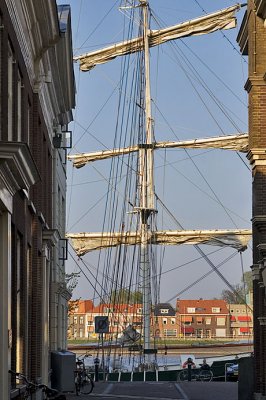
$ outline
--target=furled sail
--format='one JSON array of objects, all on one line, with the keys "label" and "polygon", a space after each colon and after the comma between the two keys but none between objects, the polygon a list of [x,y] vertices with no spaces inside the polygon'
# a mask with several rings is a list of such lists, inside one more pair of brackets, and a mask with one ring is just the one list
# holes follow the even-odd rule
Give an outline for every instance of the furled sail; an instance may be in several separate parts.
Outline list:
[{"label": "furled sail", "polygon": [[[202,139],[195,139],[186,141],[174,142],[171,141],[159,142],[154,143],[154,149],[167,148],[217,148],[237,151],[244,152],[248,152],[248,134],[244,134],[230,135],[218,137],[214,137]],[[135,145],[129,147],[117,149],[109,150],[105,150],[96,152],[88,153],[82,153],[68,156],[68,159],[72,161],[74,166],[77,168],[81,168],[87,163],[95,161],[123,155],[138,151],[141,145]]]},{"label": "furled sail", "polygon": [[[158,30],[150,30],[148,35],[149,47],[153,47],[164,43],[171,40],[197,35],[207,34],[218,30],[235,28],[236,24],[235,12],[239,10],[241,6],[238,4],[208,15],[178,24],[173,26]],[[88,71],[95,67],[96,65],[105,63],[119,56],[134,53],[143,50],[143,37],[138,37],[131,40],[121,42],[111,46],[99,50],[75,57],[74,60],[80,62],[80,69],[83,71]]]},{"label": "furled sail", "polygon": [[[205,244],[223,247],[231,247],[240,250],[246,247],[250,239],[252,234],[251,230],[244,229],[242,230],[193,230],[165,231],[149,232],[147,236],[147,243],[157,245],[169,245],[192,244]],[[78,255],[81,256],[91,251],[111,247],[115,247],[119,245],[134,245],[141,244],[141,232],[132,232],[96,233],[69,233],[65,236],[72,240],[73,247]]]}]

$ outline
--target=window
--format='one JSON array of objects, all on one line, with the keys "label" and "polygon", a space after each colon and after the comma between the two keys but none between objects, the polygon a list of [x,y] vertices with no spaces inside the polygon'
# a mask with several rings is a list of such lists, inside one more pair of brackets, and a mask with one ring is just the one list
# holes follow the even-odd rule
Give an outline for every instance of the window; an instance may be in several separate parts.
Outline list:
[{"label": "window", "polygon": [[220,313],[221,312],[221,308],[219,307],[212,307],[212,312],[215,313]]},{"label": "window", "polygon": [[21,127],[22,109],[22,78],[20,73],[18,70],[17,85],[17,138],[16,138],[20,143],[21,139],[21,131],[22,131]]},{"label": "window", "polygon": [[209,338],[211,337],[211,330],[210,329],[206,329],[206,337]]},{"label": "window", "polygon": [[182,318],[182,322],[186,325],[191,325],[191,324],[193,321],[193,317],[191,316],[185,316],[183,317]]},{"label": "window", "polygon": [[79,320],[80,324],[82,324],[84,323],[84,317],[82,315],[80,318],[80,322]]},{"label": "window", "polygon": [[164,336],[167,337],[176,337],[177,335],[177,330],[175,329],[171,330],[167,329],[164,329]]},{"label": "window", "polygon": [[76,315],[74,318],[74,324],[76,325],[78,320],[77,319]]},{"label": "window", "polygon": [[13,126],[13,53],[10,44],[8,46],[8,139],[10,142],[13,138],[12,136]]},{"label": "window", "polygon": [[171,325],[175,325],[176,321],[175,322],[175,318],[171,318]]},{"label": "window", "polygon": [[196,320],[197,324],[202,324],[203,322],[203,317],[196,317]]},{"label": "window", "polygon": [[142,314],[142,308],[138,308],[137,310],[137,314]]},{"label": "window", "polygon": [[206,317],[205,320],[206,325],[210,325],[211,323],[211,319],[212,321],[211,317]]},{"label": "window", "polygon": [[195,313],[195,308],[188,307],[187,310],[188,313]]},{"label": "window", "polygon": [[196,337],[198,338],[202,338],[203,336],[203,330],[201,329],[196,329]]},{"label": "window", "polygon": [[31,104],[29,99],[28,98],[27,111],[27,120],[26,137],[26,141],[29,145],[30,143],[30,134],[31,118]]},{"label": "window", "polygon": [[168,314],[169,313],[169,309],[161,309],[160,312],[161,310],[161,314]]},{"label": "window", "polygon": [[166,325],[167,323],[167,318],[163,318],[163,324]]},{"label": "window", "polygon": [[217,325],[222,326],[226,325],[225,324],[225,317],[218,317],[217,320]]},{"label": "window", "polygon": [[80,329],[79,332],[79,337],[82,338],[84,336],[83,331],[83,329]]},{"label": "window", "polygon": [[87,326],[93,326],[94,324],[94,322],[92,321],[87,321]]}]

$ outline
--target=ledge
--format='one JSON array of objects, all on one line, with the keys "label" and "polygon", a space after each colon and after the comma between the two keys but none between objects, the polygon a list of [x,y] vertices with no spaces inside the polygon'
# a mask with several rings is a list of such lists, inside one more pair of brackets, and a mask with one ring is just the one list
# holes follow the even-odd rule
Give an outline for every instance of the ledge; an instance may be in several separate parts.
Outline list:
[{"label": "ledge", "polygon": [[[253,217],[251,221],[252,221],[253,225],[257,228],[259,232],[265,232],[266,230],[266,215],[257,215]],[[266,245],[264,244],[260,244],[258,247],[260,251],[265,251],[264,248]]]},{"label": "ledge", "polygon": [[42,238],[44,241],[48,241],[52,246],[55,246],[58,242],[60,240],[60,236],[58,230],[56,229],[44,229],[43,231]]},{"label": "ledge", "polygon": [[26,143],[12,142],[5,142],[1,141],[0,152],[0,175],[4,176],[5,182],[9,187],[9,191],[14,193],[20,189],[29,190],[30,187],[39,180],[40,180],[40,176],[27,144]]}]

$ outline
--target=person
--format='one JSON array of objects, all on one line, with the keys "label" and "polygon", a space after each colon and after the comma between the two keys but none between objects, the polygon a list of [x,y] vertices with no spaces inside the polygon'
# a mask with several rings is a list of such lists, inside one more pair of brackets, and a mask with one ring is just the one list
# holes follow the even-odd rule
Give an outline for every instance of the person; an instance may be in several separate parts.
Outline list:
[{"label": "person", "polygon": [[200,369],[203,370],[210,370],[210,366],[209,365],[206,361],[206,359],[203,359],[203,363],[201,365]]},{"label": "person", "polygon": [[191,357],[188,357],[188,358],[183,364],[182,368],[184,369],[188,367],[190,364],[191,368],[195,368],[196,366]]}]

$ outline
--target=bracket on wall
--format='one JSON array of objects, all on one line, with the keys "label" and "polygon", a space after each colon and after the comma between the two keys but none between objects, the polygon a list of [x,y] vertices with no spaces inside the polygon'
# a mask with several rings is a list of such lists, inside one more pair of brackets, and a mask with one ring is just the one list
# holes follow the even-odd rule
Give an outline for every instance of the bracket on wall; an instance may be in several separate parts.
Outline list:
[{"label": "bracket on wall", "polygon": [[64,261],[68,259],[68,239],[59,239],[59,260],[63,260]]},{"label": "bracket on wall", "polygon": [[56,134],[53,138],[53,144],[55,148],[69,149],[72,148],[72,131],[63,131],[61,132]]}]

